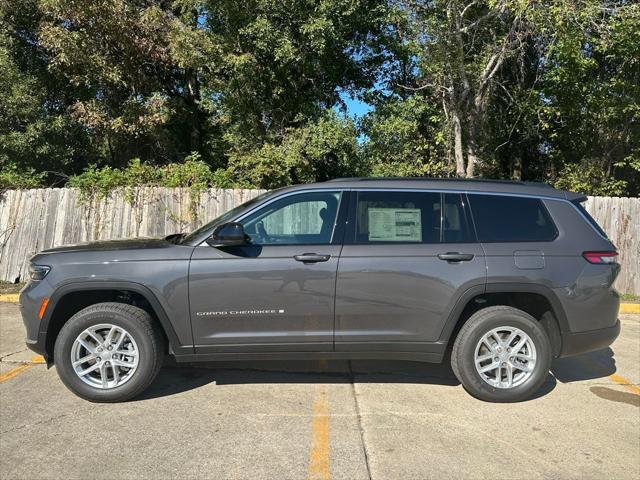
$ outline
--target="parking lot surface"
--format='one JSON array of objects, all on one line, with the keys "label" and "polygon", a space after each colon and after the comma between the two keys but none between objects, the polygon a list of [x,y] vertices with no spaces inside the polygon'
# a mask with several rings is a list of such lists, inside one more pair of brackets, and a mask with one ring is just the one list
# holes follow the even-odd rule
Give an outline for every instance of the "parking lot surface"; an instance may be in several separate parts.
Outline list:
[{"label": "parking lot surface", "polygon": [[425,479],[464,478],[531,479],[640,478],[640,315],[622,315],[622,334],[611,348],[574,358],[556,360],[547,381],[534,399],[516,404],[489,404],[470,397],[446,366],[390,361],[218,363],[195,367],[165,366],[150,389],[136,400],[121,404],[92,404],[75,397],[60,383],[54,368],[48,371],[39,358],[24,348],[22,326],[16,304],[0,303],[0,477],[4,479],[27,478],[108,479],[124,478],[307,479]]}]

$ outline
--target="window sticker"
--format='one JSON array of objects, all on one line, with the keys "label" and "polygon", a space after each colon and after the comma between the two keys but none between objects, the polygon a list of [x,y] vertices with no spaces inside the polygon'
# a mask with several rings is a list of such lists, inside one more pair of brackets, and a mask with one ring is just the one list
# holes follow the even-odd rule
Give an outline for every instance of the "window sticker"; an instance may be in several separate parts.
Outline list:
[{"label": "window sticker", "polygon": [[421,209],[405,208],[368,208],[369,241],[389,241],[422,242]]}]

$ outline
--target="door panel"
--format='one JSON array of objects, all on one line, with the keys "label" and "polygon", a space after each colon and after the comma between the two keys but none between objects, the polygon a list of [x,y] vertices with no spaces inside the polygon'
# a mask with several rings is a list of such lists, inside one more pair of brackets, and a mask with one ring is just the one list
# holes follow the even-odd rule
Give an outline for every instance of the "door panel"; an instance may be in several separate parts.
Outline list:
[{"label": "door panel", "polygon": [[[476,285],[484,285],[486,272],[482,248],[476,244],[448,244],[426,245],[345,245],[340,260],[336,292],[336,351],[359,350],[393,349],[406,351],[421,350],[421,342],[437,342],[449,313],[453,308],[458,294]],[[462,252],[475,255],[472,260],[456,263],[440,260],[437,255],[444,252]],[[391,345],[397,342],[403,342],[398,345]]]},{"label": "door panel", "polygon": [[448,316],[460,294],[473,286],[484,285],[486,280],[486,268],[483,248],[476,241],[464,199],[460,194],[445,194],[421,191],[362,191],[352,195],[349,218],[353,220],[346,234],[338,271],[336,291],[336,327],[335,342],[337,351],[360,350],[384,350],[421,351],[427,342],[437,342]]},{"label": "door panel", "polygon": [[[232,351],[308,351],[331,350],[333,343],[335,279],[340,249],[340,245],[237,247],[221,249],[203,246],[195,249],[191,264],[190,283],[191,316],[197,353]],[[313,253],[330,256],[329,260],[315,263],[305,263],[295,260],[294,255]]]},{"label": "door panel", "polygon": [[190,272],[190,303],[193,333],[197,353],[209,353],[231,351],[331,351],[333,347],[335,284],[347,204],[341,204],[342,191],[324,191],[303,192],[280,197],[239,219],[248,237],[247,246],[216,248],[205,246],[196,248],[192,257]]}]

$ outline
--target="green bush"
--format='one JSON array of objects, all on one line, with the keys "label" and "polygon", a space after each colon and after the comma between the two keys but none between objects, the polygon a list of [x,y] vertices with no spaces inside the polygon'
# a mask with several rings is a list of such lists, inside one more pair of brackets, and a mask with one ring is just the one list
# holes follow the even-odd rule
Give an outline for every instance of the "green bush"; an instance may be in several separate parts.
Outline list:
[{"label": "green bush", "polygon": [[34,169],[31,168],[21,171],[14,165],[3,166],[0,170],[0,193],[10,189],[23,189],[38,188],[43,186],[45,173],[36,173]]}]

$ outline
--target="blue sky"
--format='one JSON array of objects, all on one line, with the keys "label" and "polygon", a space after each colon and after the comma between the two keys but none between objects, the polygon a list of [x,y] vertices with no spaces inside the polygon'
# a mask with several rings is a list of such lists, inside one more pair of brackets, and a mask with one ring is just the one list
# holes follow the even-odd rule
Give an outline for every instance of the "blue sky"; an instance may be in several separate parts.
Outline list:
[{"label": "blue sky", "polygon": [[356,117],[361,118],[367,113],[373,109],[373,107],[367,103],[366,103],[354,98],[351,98],[347,93],[342,93],[341,96],[342,100],[346,103],[347,109],[347,114],[351,117],[358,116]]}]

